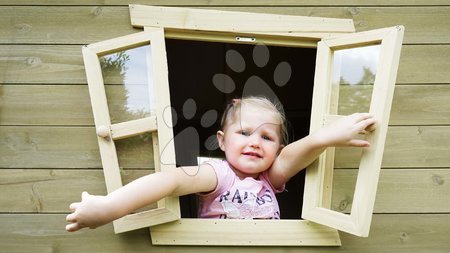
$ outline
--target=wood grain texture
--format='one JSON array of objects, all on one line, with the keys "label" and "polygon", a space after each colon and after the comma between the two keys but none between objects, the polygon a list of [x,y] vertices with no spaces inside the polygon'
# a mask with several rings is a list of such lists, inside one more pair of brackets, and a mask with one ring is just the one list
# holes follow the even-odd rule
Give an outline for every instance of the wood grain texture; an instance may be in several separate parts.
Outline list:
[{"label": "wood grain texture", "polygon": [[[449,203],[450,199],[448,192],[450,192],[450,172],[447,167],[442,169],[382,169],[380,176],[375,204],[374,213],[449,213],[450,209],[446,203]],[[353,199],[354,187],[356,180],[357,170],[347,169],[337,169],[333,176],[333,192],[332,209],[341,212],[349,212]]]},{"label": "wood grain texture", "polygon": [[[0,85],[0,102],[1,108],[0,115],[0,125],[24,125],[73,126],[93,126],[92,110],[86,85]],[[392,126],[397,125],[450,125],[450,104],[447,100],[450,96],[450,85],[397,85],[395,91],[389,124]],[[109,107],[115,122],[121,122],[138,117],[126,109],[127,101],[124,88],[117,85],[108,85],[106,89],[109,100]],[[344,115],[356,112],[365,112],[370,101],[370,97],[365,100],[351,98],[358,91],[357,87],[341,87],[340,112]],[[359,93],[358,98],[370,96],[362,96]]]},{"label": "wood grain texture", "polygon": [[[385,150],[383,158],[382,167],[388,168],[403,167],[417,168],[418,167],[449,167],[446,165],[450,160],[449,154],[450,148],[447,141],[450,137],[450,129],[446,126],[415,126],[407,127],[400,126],[389,128],[387,136]],[[336,168],[356,168],[359,163],[359,150],[352,148],[337,148],[336,153],[335,164]]]},{"label": "wood grain texture", "polygon": [[130,26],[128,7],[103,7],[97,6],[87,7],[69,6],[57,7],[53,6],[39,7],[33,6],[9,7],[0,7],[0,33],[4,35],[0,43],[24,44],[23,43],[57,44],[61,43],[66,44],[86,44],[116,37],[132,33],[137,31]]},{"label": "wood grain texture", "polygon": [[[81,46],[75,45],[0,45],[0,80],[2,83],[13,84],[83,84],[87,84],[81,52]],[[448,70],[450,67],[450,45],[403,45],[400,61],[397,80],[397,84],[437,84],[450,83],[450,73]],[[107,84],[117,84],[122,82],[115,80],[107,82]]]},{"label": "wood grain texture", "polygon": [[118,235],[113,234],[112,224],[93,230],[86,230],[70,234],[64,230],[65,223],[65,215],[59,214],[0,214],[0,241],[5,252],[107,252],[111,253],[128,252],[150,252],[155,251],[162,252],[209,252],[213,251],[218,253],[234,251],[239,252],[244,251],[249,253],[270,252],[280,253],[299,252],[342,252],[355,253],[366,252],[383,253],[389,251],[401,253],[448,252],[450,248],[448,241],[448,235],[450,231],[450,214],[392,214],[374,215],[372,227],[368,238],[361,238],[341,233],[342,247],[336,247],[214,247],[196,246],[184,247],[162,246],[151,246],[148,229],[143,229]]},{"label": "wood grain texture", "polygon": [[[0,191],[3,196],[0,200],[0,213],[67,213],[69,204],[79,200],[83,190],[95,195],[106,195],[105,179],[101,170],[78,169],[74,170],[56,169],[0,169]],[[450,172],[448,168],[429,168],[427,169],[382,169],[380,177],[374,213],[449,213]],[[332,209],[337,211],[348,212],[352,204],[353,192],[357,171],[353,169],[340,169],[335,171],[333,189]],[[153,170],[122,170],[121,174],[124,185],[134,179],[153,172]]]},{"label": "wood grain texture", "polygon": [[[448,101],[450,89],[450,85],[397,85],[395,88],[389,123],[391,125],[448,125],[449,123],[445,119],[450,116],[450,105]],[[346,85],[340,87],[339,110],[339,114],[343,115],[347,115],[358,112],[368,112],[372,93],[372,88],[367,89],[360,86],[352,86]]]},{"label": "wood grain texture", "polygon": [[[49,127],[41,126],[33,127],[25,126],[21,127],[9,126],[2,126],[0,130],[0,154],[0,168],[101,168],[95,131],[93,127]],[[450,167],[450,147],[447,142],[450,137],[450,127],[446,126],[395,126],[389,127],[382,167],[393,168]],[[153,168],[152,144],[150,136],[140,136],[135,139],[119,144],[119,164],[125,168]],[[358,164],[358,149],[348,148],[337,148],[335,166],[339,168],[356,168]]]},{"label": "wood grain texture", "polygon": [[[285,0],[212,1],[148,0],[123,2],[118,0],[70,0],[66,1],[46,0],[3,0],[0,4],[0,251],[9,252],[181,252],[309,252],[396,252],[403,253],[436,252],[449,252],[450,214],[449,206],[450,148],[450,111],[448,103],[450,78],[450,18],[450,2],[446,0],[380,0],[374,1],[352,0],[335,1]],[[102,194],[106,192],[96,140],[81,53],[81,45],[142,31],[131,27],[128,7],[128,3],[175,6],[188,6],[212,9],[337,18],[352,18],[358,31],[402,24],[406,27],[390,124],[398,125],[389,127],[387,143],[375,207],[375,212],[369,237],[364,239],[341,233],[342,247],[189,247],[151,246],[147,228],[115,236],[112,225],[71,234],[64,231],[68,203],[79,200],[81,190],[87,190],[94,194]],[[356,160],[350,153],[338,151],[337,170],[335,174],[336,187],[333,208],[346,210],[350,207],[355,171]],[[130,151],[138,147],[151,148],[151,136],[145,136],[124,146],[122,178],[126,181],[153,170],[153,155],[132,156]]]},{"label": "wood grain texture", "polygon": [[258,34],[263,33],[310,37],[310,33],[322,35],[312,35],[312,38],[318,38],[327,37],[334,33],[350,33],[355,31],[354,25],[352,19],[339,19],[319,17],[309,17],[290,15],[282,15],[250,12],[240,12],[193,8],[173,7],[166,7],[142,5],[130,5],[130,14],[131,22],[134,27],[156,27],[161,26],[168,30],[173,29],[179,29],[228,32],[232,31],[236,33],[254,33]]},{"label": "wood grain texture", "polygon": [[[40,127],[5,127],[0,129],[0,152],[2,155],[0,158],[0,167],[5,168],[101,168],[101,163],[96,134],[94,127],[50,127],[42,126]],[[116,142],[119,159],[119,164],[121,168],[154,168],[151,135],[147,134]]]},{"label": "wood grain texture", "polygon": [[[197,0],[193,1],[175,0],[130,0],[125,3],[119,0],[69,0],[65,1],[49,0],[40,0],[36,1],[26,0],[5,0],[0,3],[0,5],[63,5],[119,5],[123,6],[127,4],[163,5],[172,6],[170,5],[181,6],[230,6],[241,5],[243,1],[235,0]],[[450,5],[447,0],[397,0],[393,1],[387,0],[370,1],[360,0],[343,0],[339,1],[327,0],[323,0],[319,2],[312,2],[308,0],[281,0],[275,2],[271,0],[247,0],[244,5],[253,6],[349,6],[375,6],[379,5],[388,6],[405,6],[428,5],[441,5],[443,6]]]},{"label": "wood grain texture", "polygon": [[[83,190],[95,195],[106,195],[106,191],[105,178],[102,170],[88,170],[84,169],[74,170],[63,170],[41,169],[32,170],[22,169],[2,169],[0,172],[0,187],[2,194],[0,212],[15,212],[24,213],[28,212],[47,213],[69,212],[68,207],[70,203],[79,201]],[[125,184],[137,178],[155,172],[152,170],[121,170],[122,182]],[[156,208],[156,205],[151,206]]]},{"label": "wood grain texture", "polygon": [[[129,16],[128,6],[111,7],[107,6],[4,6],[0,6],[0,35],[0,43],[15,44],[32,44],[36,43],[43,44],[86,44],[125,35],[138,31],[131,26]],[[319,7],[205,7],[210,9],[291,15],[334,18],[346,18],[353,19],[357,31],[361,31],[403,24],[406,28],[404,44],[419,44],[428,43],[435,44],[448,43],[450,39],[450,28],[448,16],[450,11],[449,6],[385,7]]]}]

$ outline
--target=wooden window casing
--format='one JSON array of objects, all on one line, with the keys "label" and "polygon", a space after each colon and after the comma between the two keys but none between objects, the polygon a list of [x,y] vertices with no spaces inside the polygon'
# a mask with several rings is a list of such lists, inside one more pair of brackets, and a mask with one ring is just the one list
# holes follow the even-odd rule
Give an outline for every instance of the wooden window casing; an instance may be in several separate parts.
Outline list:
[{"label": "wooden window casing", "polygon": [[[351,47],[368,40],[368,36],[372,32],[344,35],[355,31],[352,20],[305,17],[281,15],[165,7],[130,5],[131,22],[133,26],[144,28],[145,32],[158,32],[159,49],[153,47],[151,52],[159,55],[153,62],[159,61],[165,68],[167,63],[163,56],[165,50],[159,37],[164,36],[168,38],[253,44],[260,43],[271,45],[309,47],[317,47],[322,52],[322,43],[336,43],[337,47],[345,47],[345,42],[349,42]],[[310,214],[318,209],[325,209],[319,206],[317,200],[321,203],[329,203],[324,199],[328,196],[326,191],[321,190],[324,174],[308,172],[318,169],[308,168],[305,186],[305,195],[303,212],[314,221],[306,220],[235,220],[193,219],[179,218],[179,199],[167,198],[158,203],[158,210],[151,213],[129,215],[114,223],[116,233],[127,231],[151,225],[150,231],[153,244],[177,245],[226,245],[253,246],[258,245],[339,246],[341,243],[337,229],[365,236],[360,231],[346,229],[347,220],[337,219],[346,222],[343,226],[330,222],[330,218],[323,219]],[[371,137],[376,143],[376,156],[380,159],[383,149],[390,106],[390,102],[386,102],[381,111],[372,111],[382,124]],[[85,58],[88,81],[94,77],[97,83],[101,83],[98,76],[99,67],[94,58],[102,51],[92,44],[86,47],[83,51]],[[384,74],[376,79],[388,80],[389,93],[393,88],[398,61],[399,41],[401,46],[401,36],[397,36],[395,47],[390,46],[382,57],[389,58],[389,52],[394,54],[392,61],[382,60],[384,62],[390,62],[393,68],[389,75]],[[155,86],[163,85],[157,88],[157,92],[168,92],[167,69],[155,69],[156,63],[152,72],[163,71]],[[105,170],[112,168],[113,172],[105,172],[105,176],[111,174],[116,181],[119,174],[119,168],[109,166],[109,153],[102,153],[102,162]],[[327,59],[330,53],[318,53],[317,61],[321,62],[325,59],[328,63],[320,67],[316,64],[316,73],[329,73],[331,65]],[[94,104],[98,97],[92,97],[91,83],[89,84],[92,102],[97,127],[109,124],[108,118],[99,119]],[[333,119],[321,113],[320,119],[314,119],[310,130],[323,126],[323,120]],[[374,186],[367,191],[357,186],[357,190],[372,196],[369,200],[374,201],[377,179]],[[107,177],[108,192],[121,186],[121,183],[114,183],[111,187]],[[99,137],[99,147],[110,145],[104,138]],[[170,105],[170,97],[164,93],[164,106]],[[322,157],[313,165],[322,168]],[[158,136],[160,144],[168,140],[161,141],[161,133],[158,124]],[[365,206],[364,211],[372,211],[370,203]],[[339,37],[335,40],[319,41],[330,37]],[[165,136],[173,139],[173,133],[166,132]],[[317,108],[317,103],[313,102],[313,115]],[[320,190],[311,198],[310,193],[316,190]],[[369,226],[371,213],[360,213],[369,217]],[[330,88],[324,84],[320,89],[325,90]],[[378,37],[375,41],[385,41]],[[161,170],[166,169],[161,164]],[[103,108],[101,112],[108,112]],[[159,218],[161,211],[163,218]],[[101,100],[107,99],[100,96]],[[352,41],[355,37],[357,42]]]},{"label": "wooden window casing", "polygon": [[[152,133],[154,160],[155,158],[155,171],[175,169],[175,154],[172,140],[173,136],[172,130],[165,124],[158,124],[158,120],[162,121],[164,116],[171,119],[170,110],[163,110],[170,107],[169,88],[167,74],[167,65],[165,53],[164,33],[162,29],[157,29],[152,31],[146,31],[117,38],[88,45],[83,47],[83,55],[92,107],[103,168],[108,193],[122,187],[122,183],[118,158],[114,141],[134,136],[148,132]],[[151,54],[146,56],[152,67],[150,71],[153,85],[148,84],[149,92],[154,94],[155,102],[155,114],[141,119],[112,124],[111,123],[104,83],[99,57],[105,55],[148,44],[150,44]],[[179,203],[178,198],[168,197],[158,202],[158,208],[128,215],[113,222],[116,233],[123,232],[176,220],[180,218]],[[164,147],[165,163],[160,163],[159,159]]]},{"label": "wooden window casing", "polygon": [[376,194],[384,147],[392,101],[404,30],[402,26],[393,27],[357,33],[329,39],[325,39],[318,43],[315,78],[311,119],[311,133],[341,117],[336,115],[338,104],[338,92],[339,86],[332,83],[333,55],[336,50],[354,48],[370,45],[380,45],[380,52],[369,111],[377,120],[376,129],[372,132],[367,134],[366,138],[371,143],[371,147],[362,150],[354,195],[350,215],[330,210],[334,153],[334,148],[329,148],[306,170],[304,199],[302,217],[309,220],[360,236],[368,236]]}]

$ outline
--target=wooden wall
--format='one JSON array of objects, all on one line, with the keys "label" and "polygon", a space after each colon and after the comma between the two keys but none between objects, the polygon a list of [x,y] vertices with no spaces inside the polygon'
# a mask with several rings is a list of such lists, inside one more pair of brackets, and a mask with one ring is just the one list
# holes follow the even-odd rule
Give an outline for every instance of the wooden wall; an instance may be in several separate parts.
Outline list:
[{"label": "wooden wall", "polygon": [[[51,0],[1,0],[0,8],[0,252],[146,252],[153,251],[176,252],[227,252],[231,249],[253,252],[450,252],[450,212],[450,0],[385,0],[369,1],[355,0],[333,1],[290,0],[270,1],[214,1],[196,0],[187,2],[179,0],[164,1],[74,0],[61,1]],[[72,234],[65,232],[64,225],[69,203],[79,199],[81,191],[86,190],[94,194],[104,194],[105,190],[81,52],[81,45],[140,31],[131,27],[128,8],[128,3],[183,6],[230,10],[341,18],[352,18],[358,31],[403,24],[406,29],[383,165],[370,237],[364,239],[341,233],[342,247],[265,248],[189,247],[151,246],[148,228],[115,236],[111,224],[95,230],[87,230]],[[338,200],[334,203],[339,205],[348,201],[354,162],[342,159],[338,163],[341,168],[336,174]],[[152,169],[153,165],[148,159],[124,154],[124,177],[129,180]]]}]

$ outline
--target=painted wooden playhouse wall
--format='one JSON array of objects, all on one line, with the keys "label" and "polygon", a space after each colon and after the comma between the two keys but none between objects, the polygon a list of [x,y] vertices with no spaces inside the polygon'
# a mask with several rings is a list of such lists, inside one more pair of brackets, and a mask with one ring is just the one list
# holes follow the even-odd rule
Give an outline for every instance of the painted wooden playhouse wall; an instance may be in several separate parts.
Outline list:
[{"label": "painted wooden playhouse wall", "polygon": [[[332,1],[190,1],[188,5],[183,1],[63,1],[4,1],[0,1],[0,243],[2,252],[147,252],[151,251],[182,252],[236,251],[291,252],[313,251],[322,252],[336,251],[353,252],[449,252],[450,245],[447,241],[450,230],[450,3],[443,0],[427,1],[342,1],[338,4]],[[201,7],[214,9],[353,19],[357,32],[401,24],[406,27],[388,136],[371,231],[369,238],[361,238],[341,233],[342,247],[297,247],[293,248],[239,247],[191,247],[151,246],[148,228],[115,236],[111,225],[94,230],[70,234],[64,231],[66,213],[70,202],[79,199],[81,191],[86,190],[94,194],[104,194],[106,190],[99,155],[81,52],[82,45],[140,31],[131,27],[128,3]],[[336,176],[337,195],[345,197],[335,200],[335,205],[347,205],[354,165],[342,160]],[[153,169],[153,161],[135,156],[131,152],[123,154],[124,179],[132,179]]]}]

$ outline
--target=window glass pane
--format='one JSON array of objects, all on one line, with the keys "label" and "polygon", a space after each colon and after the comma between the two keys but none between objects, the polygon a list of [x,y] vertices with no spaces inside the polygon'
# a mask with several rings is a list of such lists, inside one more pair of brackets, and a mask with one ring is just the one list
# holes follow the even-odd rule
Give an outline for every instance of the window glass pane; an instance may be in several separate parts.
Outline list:
[{"label": "window glass pane", "polygon": [[[123,185],[125,185],[132,181],[148,174],[154,173],[154,163],[153,150],[152,135],[150,132],[128,138],[115,141],[122,181]],[[132,212],[136,213],[157,208],[157,203],[153,203]]]},{"label": "window glass pane", "polygon": [[99,58],[102,70],[103,79],[106,86],[106,92],[111,120],[112,124],[150,116],[154,108],[149,89],[152,90],[151,60],[151,54],[150,45],[146,45],[102,56]]},{"label": "window glass pane", "polygon": [[152,134],[149,132],[127,138],[118,140],[115,141],[116,149],[118,157],[119,165],[122,169],[147,169],[154,168],[153,145],[152,138]]},{"label": "window glass pane", "polygon": [[[333,83],[332,96],[337,104],[336,112],[331,112],[340,115],[347,115],[359,112],[369,112],[374,83],[379,59],[380,45],[369,46],[339,50],[334,51],[333,72]],[[350,213],[352,203],[356,184],[357,171],[362,153],[362,148],[347,148],[336,148],[335,152],[332,190],[331,209],[339,212]],[[365,138],[365,135],[360,135],[361,140]]]},{"label": "window glass pane", "polygon": [[333,82],[335,84],[339,84],[339,92],[338,115],[348,115],[357,112],[368,112],[369,110],[378,61],[379,55],[380,45],[379,45],[361,47],[334,51]]}]

